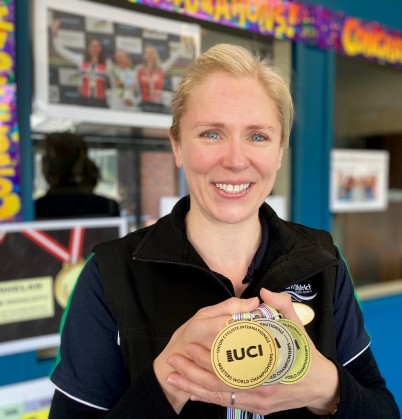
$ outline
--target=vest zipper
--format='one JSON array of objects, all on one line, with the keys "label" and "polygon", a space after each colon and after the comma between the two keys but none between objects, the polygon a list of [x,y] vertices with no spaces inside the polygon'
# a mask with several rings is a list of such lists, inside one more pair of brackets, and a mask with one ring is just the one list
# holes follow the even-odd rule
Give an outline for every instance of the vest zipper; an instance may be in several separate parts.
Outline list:
[{"label": "vest zipper", "polygon": [[142,259],[134,256],[132,257],[134,261],[143,262],[157,263],[171,265],[179,266],[188,268],[192,268],[200,270],[204,272],[215,279],[224,290],[228,293],[230,297],[234,297],[234,290],[233,285],[232,288],[233,288],[232,293],[225,285],[213,272],[201,266],[196,265],[188,263],[171,261],[167,261],[151,259]]}]

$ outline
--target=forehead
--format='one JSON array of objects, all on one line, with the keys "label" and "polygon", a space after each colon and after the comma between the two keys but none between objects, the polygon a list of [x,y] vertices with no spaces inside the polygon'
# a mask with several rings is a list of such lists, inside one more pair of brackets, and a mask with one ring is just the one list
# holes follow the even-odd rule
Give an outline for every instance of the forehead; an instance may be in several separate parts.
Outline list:
[{"label": "forehead", "polygon": [[[225,96],[231,92],[238,94],[247,94],[247,96],[253,96],[261,99],[265,96],[272,100],[265,85],[255,76],[238,76],[227,72],[217,71],[203,77],[203,76],[194,84],[189,96],[189,99],[201,94],[206,91],[215,91],[216,94],[221,93]],[[246,86],[245,90],[239,89],[243,86]]]},{"label": "forehead", "polygon": [[89,43],[89,45],[94,46],[101,46],[101,44],[99,40],[95,39],[91,39]]},{"label": "forehead", "polygon": [[224,72],[216,72],[207,76],[197,83],[191,91],[187,100],[186,113],[194,111],[198,109],[199,112],[207,113],[213,110],[225,111],[225,107],[251,107],[255,111],[262,106],[265,110],[269,108],[277,114],[278,109],[276,103],[270,96],[265,86],[258,78],[250,76],[238,76]]}]

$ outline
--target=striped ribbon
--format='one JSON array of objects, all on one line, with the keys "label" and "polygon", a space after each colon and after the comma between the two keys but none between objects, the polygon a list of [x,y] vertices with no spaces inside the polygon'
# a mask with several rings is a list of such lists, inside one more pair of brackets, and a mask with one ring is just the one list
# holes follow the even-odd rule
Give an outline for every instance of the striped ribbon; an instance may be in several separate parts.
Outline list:
[{"label": "striped ribbon", "polygon": [[264,415],[261,415],[244,411],[237,409],[228,407],[227,410],[227,419],[264,419]]}]

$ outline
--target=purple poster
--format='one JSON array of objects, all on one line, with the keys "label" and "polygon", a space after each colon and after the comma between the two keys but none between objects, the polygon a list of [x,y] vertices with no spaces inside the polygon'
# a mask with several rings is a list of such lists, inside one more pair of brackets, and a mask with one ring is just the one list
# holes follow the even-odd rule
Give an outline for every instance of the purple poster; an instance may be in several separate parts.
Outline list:
[{"label": "purple poster", "polygon": [[17,92],[15,72],[16,67],[15,60],[15,0],[0,0],[0,223],[11,221],[18,221],[22,220],[21,203],[20,164],[20,151],[17,112],[17,105],[16,96]]}]

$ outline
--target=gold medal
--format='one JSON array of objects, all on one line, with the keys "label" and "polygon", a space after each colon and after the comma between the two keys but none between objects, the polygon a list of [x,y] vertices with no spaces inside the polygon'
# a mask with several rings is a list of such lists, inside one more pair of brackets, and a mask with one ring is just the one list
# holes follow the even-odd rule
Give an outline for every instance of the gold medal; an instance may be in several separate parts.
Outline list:
[{"label": "gold medal", "polygon": [[56,300],[62,308],[66,307],[71,293],[82,270],[85,264],[85,260],[81,258],[77,263],[73,264],[69,262],[63,262],[62,269],[57,275],[55,279],[54,290]]},{"label": "gold medal", "polygon": [[293,365],[295,358],[295,344],[292,336],[286,327],[277,321],[268,319],[257,319],[256,322],[265,327],[274,338],[278,351],[278,357],[276,365],[271,376],[265,381],[264,385],[272,384],[281,380],[286,375]]},{"label": "gold medal", "polygon": [[85,260],[81,256],[84,240],[84,228],[81,226],[75,226],[70,233],[70,239],[68,248],[58,242],[51,236],[45,232],[30,228],[20,232],[29,239],[62,262],[62,268],[55,278],[54,289],[55,299],[62,308],[66,307],[71,293],[75,285],[79,275],[85,264]]},{"label": "gold medal", "polygon": [[228,325],[217,335],[211,349],[211,361],[216,374],[223,382],[232,387],[240,389],[253,388],[258,386],[265,382],[270,376],[275,367],[277,359],[277,347],[273,338],[266,328],[253,321],[236,321]]},{"label": "gold medal", "polygon": [[286,384],[291,384],[295,383],[299,381],[305,376],[309,369],[311,361],[311,350],[309,342],[307,338],[303,332],[297,324],[290,320],[286,319],[278,319],[277,321],[281,324],[286,327],[292,336],[296,347],[295,354],[295,358],[292,367],[286,376],[280,380],[281,383]]}]

